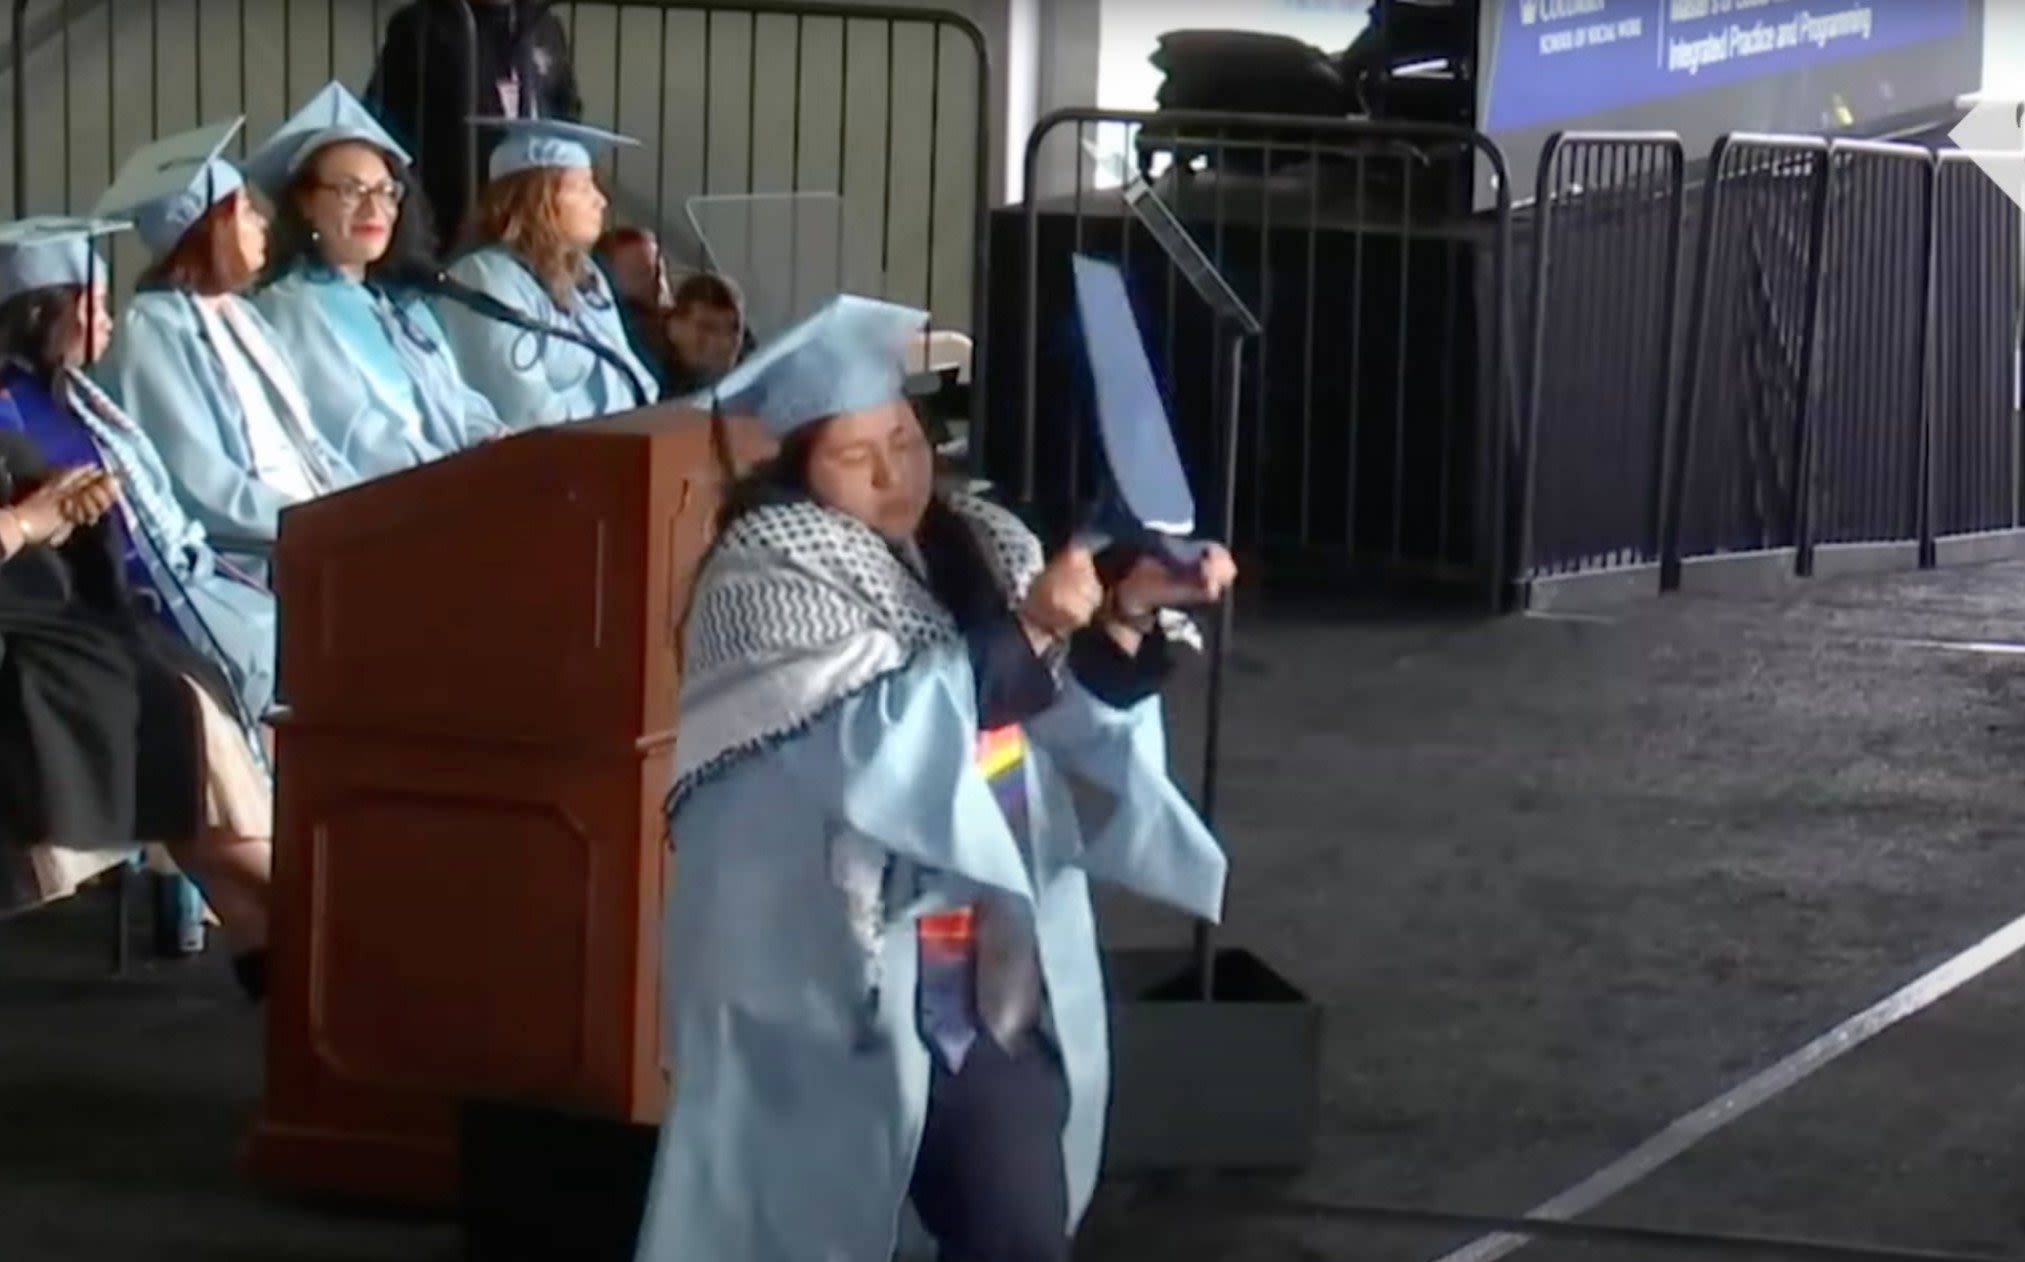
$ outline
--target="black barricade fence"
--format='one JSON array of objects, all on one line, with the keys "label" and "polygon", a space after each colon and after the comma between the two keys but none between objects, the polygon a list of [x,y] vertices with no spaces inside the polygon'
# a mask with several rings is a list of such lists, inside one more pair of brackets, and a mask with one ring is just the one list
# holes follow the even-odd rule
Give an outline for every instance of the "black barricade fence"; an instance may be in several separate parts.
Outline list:
[{"label": "black barricade fence", "polygon": [[[569,35],[587,122],[627,132],[643,143],[602,162],[616,220],[658,228],[675,258],[698,261],[686,214],[690,197],[788,193],[837,194],[846,246],[833,284],[930,308],[938,325],[981,334],[980,231],[989,173],[989,69],[983,36],[968,18],[930,9],[753,0],[682,4],[663,0],[580,0],[551,7]],[[156,137],[237,113],[248,116],[238,153],[264,139],[305,97],[333,77],[365,96],[385,28],[403,0],[14,0],[8,71],[16,104],[3,192],[17,214],[88,209],[128,152]],[[422,73],[463,78],[470,72],[433,44]],[[115,277],[130,279],[140,262],[138,247],[126,240],[116,245]],[[423,149],[418,162],[470,162],[474,153],[435,154]]]},{"label": "black barricade fence", "polygon": [[1812,393],[1817,269],[1830,164],[1827,141],[1809,138],[1736,135],[1722,138],[1710,158],[1702,205],[1684,384],[1671,460],[1662,559],[1672,586],[1680,559],[1788,550],[1796,542],[1802,439]]},{"label": "black barricade fence", "polygon": [[[993,276],[1024,280],[994,289],[991,415],[1020,422],[995,424],[981,442],[986,470],[1052,530],[1067,530],[1098,489],[1086,375],[1073,314],[1070,257],[1082,251],[1122,264],[1196,491],[1201,527],[1289,563],[1301,560],[1489,585],[1503,573],[1503,496],[1513,395],[1505,278],[1510,212],[1501,156],[1485,138],[1460,128],[1172,112],[1156,116],[1077,109],[1045,118],[1027,143],[1028,201],[993,217]],[[1082,161],[1084,148],[1127,153],[1265,327],[1244,357],[1235,522],[1220,522],[1221,436],[1227,424],[1224,343],[1214,317],[1123,203],[1118,186],[1126,172]],[[1494,210],[1474,215],[1469,205],[1476,162],[1492,166],[1500,196]],[[1077,172],[1062,193],[1034,192],[1042,170]]]},{"label": "black barricade fence", "polygon": [[1801,521],[1799,566],[1810,571],[1817,547],[1885,544],[1894,550],[1917,547],[1921,536],[1931,208],[1934,153],[1924,147],[1839,140],[1832,146],[1817,320],[1818,370],[1810,420],[1810,489]]},{"label": "black barricade fence", "polygon": [[1529,348],[1522,439],[1518,575],[1531,580],[1650,566],[1658,561],[1661,504],[1674,369],[1685,191],[1685,150],[1677,135],[1645,133],[1567,133],[1551,140],[1540,165],[1530,233],[1519,234],[1530,249],[1526,318]]},{"label": "black barricade fence", "polygon": [[[2025,505],[2021,505],[2021,455],[2016,408],[2021,273],[2019,208],[1970,153],[1943,151],[1936,170],[1933,224],[1933,366],[1930,384],[1932,451],[1930,467],[1931,530],[1944,544],[2025,529]],[[2014,180],[2025,173],[2025,158],[2015,154],[2000,157]]]}]

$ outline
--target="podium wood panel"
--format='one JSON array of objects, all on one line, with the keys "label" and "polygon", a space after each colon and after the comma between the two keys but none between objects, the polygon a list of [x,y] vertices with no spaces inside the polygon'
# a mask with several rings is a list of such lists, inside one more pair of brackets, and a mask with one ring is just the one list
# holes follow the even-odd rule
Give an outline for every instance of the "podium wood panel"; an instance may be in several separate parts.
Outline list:
[{"label": "podium wood panel", "polygon": [[[659,928],[668,851],[661,805],[671,779],[681,609],[722,490],[703,415],[662,410],[524,435],[289,511],[278,548],[283,716],[277,721],[277,827],[265,1102],[248,1155],[255,1176],[289,1187],[418,1204],[449,1204],[456,1189],[455,1112],[463,1097],[538,1101],[635,1121],[657,1120],[664,1104],[658,1007]],[[764,450],[749,427],[733,431],[741,459]]]}]

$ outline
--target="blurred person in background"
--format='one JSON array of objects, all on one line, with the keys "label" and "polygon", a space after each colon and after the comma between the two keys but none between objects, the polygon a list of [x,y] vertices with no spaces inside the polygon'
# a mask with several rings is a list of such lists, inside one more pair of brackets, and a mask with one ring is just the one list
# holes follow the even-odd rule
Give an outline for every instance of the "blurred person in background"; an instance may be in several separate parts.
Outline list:
[{"label": "blurred person in background", "polygon": [[657,236],[648,229],[624,225],[605,233],[594,250],[598,266],[603,270],[618,301],[620,314],[630,347],[654,377],[661,398],[671,397],[669,386],[670,350],[666,325],[672,304],[672,292]]},{"label": "blurred person in background", "polygon": [[[469,210],[475,190],[468,154],[466,120],[470,117],[580,119],[582,102],[565,28],[546,0],[468,0],[473,27],[468,37],[459,0],[412,0],[391,15],[366,97],[381,121],[413,156],[422,186],[435,213],[435,240],[451,242]],[[477,170],[484,170],[492,149],[489,137],[475,136]],[[475,54],[476,93],[468,96],[467,58]]]},{"label": "blurred person in background", "polygon": [[713,385],[736,365],[751,345],[746,326],[743,296],[728,278],[712,272],[695,272],[684,277],[675,285],[664,327],[669,349],[669,392],[672,397],[685,396]]}]

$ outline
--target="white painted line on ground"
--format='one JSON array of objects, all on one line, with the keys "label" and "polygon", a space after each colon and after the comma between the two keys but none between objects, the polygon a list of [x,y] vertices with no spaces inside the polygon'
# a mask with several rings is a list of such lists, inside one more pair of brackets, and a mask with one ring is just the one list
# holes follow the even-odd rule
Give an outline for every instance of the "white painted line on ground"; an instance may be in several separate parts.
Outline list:
[{"label": "white painted line on ground", "polygon": [[2025,643],[2010,642],[1956,641],[1921,639],[1891,638],[1883,642],[1898,646],[1992,655],[2025,656]]},{"label": "white painted line on ground", "polygon": [[[1529,1211],[1524,1217],[1568,1221],[1592,1210],[1714,1134],[1896,1024],[1917,1013],[2025,949],[2025,916],[2020,917],[1865,1011],[1850,1018],[1781,1061],[1684,1116],[1609,1165]],[[1534,1237],[1496,1232],[1442,1257],[1438,1262],[1493,1262],[1525,1247]]]},{"label": "white painted line on ground", "polygon": [[1614,625],[1620,620],[1609,616],[1568,612],[1542,611],[1527,610],[1523,613],[1523,617],[1533,620],[1608,625]]}]

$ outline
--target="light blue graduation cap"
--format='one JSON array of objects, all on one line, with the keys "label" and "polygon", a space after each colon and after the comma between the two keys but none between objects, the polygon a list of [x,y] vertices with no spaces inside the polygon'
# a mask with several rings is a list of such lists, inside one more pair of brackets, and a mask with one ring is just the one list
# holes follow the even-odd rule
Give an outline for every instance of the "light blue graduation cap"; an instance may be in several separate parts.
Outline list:
[{"label": "light blue graduation cap", "polygon": [[108,265],[91,244],[95,239],[127,229],[131,225],[119,220],[57,216],[39,216],[0,225],[0,303],[33,291],[60,286],[87,286],[108,275]]},{"label": "light blue graduation cap", "polygon": [[373,146],[405,165],[413,163],[411,156],[344,85],[334,80],[318,92],[246,160],[246,178],[271,196],[275,196],[317,151],[333,143],[360,142]]},{"label": "light blue graduation cap", "polygon": [[495,180],[523,171],[535,169],[584,169],[592,166],[594,154],[614,148],[639,145],[636,139],[594,126],[562,120],[476,117],[469,120],[473,126],[494,130],[502,135],[491,155],[488,176]]},{"label": "light blue graduation cap", "polygon": [[1089,533],[1093,539],[1121,538],[1124,542],[1149,544],[1175,561],[1188,562],[1200,554],[1201,546],[1188,538],[1195,530],[1195,503],[1121,272],[1112,264],[1078,254],[1072,259],[1077,308],[1094,391],[1099,438],[1109,476],[1110,491]]},{"label": "light blue graduation cap", "polygon": [[157,258],[167,254],[210,209],[240,190],[245,184],[240,172],[220,156],[244,123],[243,116],[155,141],[132,154],[91,212],[94,217],[130,217],[146,249]]},{"label": "light blue graduation cap", "polygon": [[811,422],[893,401],[905,395],[907,382],[903,360],[906,339],[927,324],[928,312],[846,293],[833,298],[814,313],[756,350],[699,399],[732,413],[756,416],[777,440]]}]

